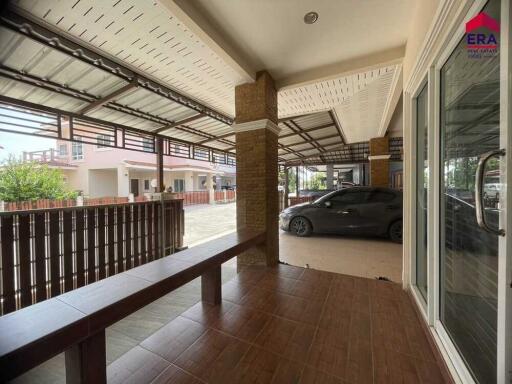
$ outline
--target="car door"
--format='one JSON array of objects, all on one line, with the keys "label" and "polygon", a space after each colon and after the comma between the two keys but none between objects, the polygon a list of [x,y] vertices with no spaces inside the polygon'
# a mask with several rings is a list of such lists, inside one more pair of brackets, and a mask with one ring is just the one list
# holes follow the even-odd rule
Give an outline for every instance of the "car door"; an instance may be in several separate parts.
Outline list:
[{"label": "car door", "polygon": [[351,233],[358,232],[359,229],[364,222],[362,219],[361,209],[365,204],[370,194],[368,190],[353,189],[351,188],[332,196],[328,201],[328,207],[324,208],[322,214],[323,219],[322,222],[323,232],[332,233]]},{"label": "car door", "polygon": [[383,234],[387,232],[389,224],[393,221],[401,217],[402,211],[402,205],[397,193],[391,190],[377,189],[372,191],[366,203],[360,207],[361,230],[365,233]]}]

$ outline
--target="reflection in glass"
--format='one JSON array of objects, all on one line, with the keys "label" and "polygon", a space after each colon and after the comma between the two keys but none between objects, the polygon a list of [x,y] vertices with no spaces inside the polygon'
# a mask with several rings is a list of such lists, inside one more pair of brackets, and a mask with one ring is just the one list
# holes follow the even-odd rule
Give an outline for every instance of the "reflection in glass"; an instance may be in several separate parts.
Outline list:
[{"label": "reflection in glass", "polygon": [[417,177],[416,182],[416,280],[416,284],[426,303],[427,300],[427,206],[428,176],[428,151],[427,102],[427,85],[425,85],[419,94],[416,100],[417,131],[416,170]]},{"label": "reflection in glass", "polygon": [[[441,321],[476,381],[480,383],[496,383],[498,241],[497,236],[484,231],[478,227],[475,217],[475,173],[479,155],[499,148],[499,54],[472,58],[463,38],[441,70],[441,197],[440,292],[441,306],[440,311]],[[484,192],[488,222],[497,222],[497,198],[499,186],[498,160],[491,160],[486,171]],[[499,0],[491,0],[483,11],[499,21]]]}]

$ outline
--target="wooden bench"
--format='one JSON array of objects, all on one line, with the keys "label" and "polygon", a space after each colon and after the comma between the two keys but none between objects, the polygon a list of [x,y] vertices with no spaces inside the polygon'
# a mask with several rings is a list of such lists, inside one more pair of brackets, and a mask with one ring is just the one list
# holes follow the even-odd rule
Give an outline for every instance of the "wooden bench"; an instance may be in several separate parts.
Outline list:
[{"label": "wooden bench", "polygon": [[14,378],[65,350],[66,378],[67,383],[106,383],[106,362],[105,329],[120,320],[168,293],[200,276],[202,284],[202,300],[216,305],[221,302],[221,264],[248,249],[263,243],[265,238],[265,233],[248,230],[241,230],[236,232],[149,263],[34,305],[0,317],[0,383]]}]

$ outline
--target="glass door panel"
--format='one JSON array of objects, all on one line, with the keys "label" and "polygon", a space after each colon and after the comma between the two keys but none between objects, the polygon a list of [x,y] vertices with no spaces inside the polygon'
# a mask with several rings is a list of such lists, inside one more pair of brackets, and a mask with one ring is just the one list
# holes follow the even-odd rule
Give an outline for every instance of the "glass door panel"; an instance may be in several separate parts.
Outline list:
[{"label": "glass door panel", "polygon": [[428,165],[428,123],[427,119],[428,103],[427,97],[428,93],[427,83],[420,92],[416,100],[416,129],[417,142],[416,149],[416,171],[417,176],[416,183],[416,285],[425,302],[427,302],[427,208],[428,174],[429,170]]},{"label": "glass door panel", "polygon": [[[440,262],[440,318],[445,328],[473,376],[478,383],[495,383],[497,367],[497,324],[498,236],[480,228],[476,220],[475,197],[475,176],[479,159],[483,154],[499,149],[500,140],[499,113],[500,106],[499,55],[476,57],[469,54],[466,44],[466,39],[462,39],[441,70],[441,163]],[[484,171],[483,186],[485,214],[489,225],[497,225],[498,219],[497,200],[500,191],[499,158],[487,161],[487,167]],[[490,0],[483,11],[493,18],[499,20],[500,0]]]}]

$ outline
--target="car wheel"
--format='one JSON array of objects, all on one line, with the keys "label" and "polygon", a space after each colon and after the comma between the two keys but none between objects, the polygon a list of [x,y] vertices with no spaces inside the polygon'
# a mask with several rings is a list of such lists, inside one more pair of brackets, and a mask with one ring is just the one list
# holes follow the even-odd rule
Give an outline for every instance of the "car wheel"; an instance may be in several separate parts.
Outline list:
[{"label": "car wheel", "polygon": [[400,220],[393,222],[390,226],[388,232],[389,237],[393,242],[398,243],[402,243],[402,220]]},{"label": "car wheel", "polygon": [[305,237],[311,235],[312,231],[312,226],[308,219],[304,217],[296,217],[291,221],[290,226],[290,230],[297,236],[301,237]]}]

